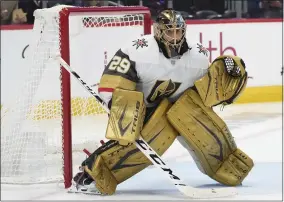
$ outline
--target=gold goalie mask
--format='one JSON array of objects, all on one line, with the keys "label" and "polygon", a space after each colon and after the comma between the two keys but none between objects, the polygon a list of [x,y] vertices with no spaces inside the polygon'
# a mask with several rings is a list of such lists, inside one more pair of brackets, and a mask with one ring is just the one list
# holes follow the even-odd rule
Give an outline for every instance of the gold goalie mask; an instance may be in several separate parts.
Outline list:
[{"label": "gold goalie mask", "polygon": [[159,44],[161,49],[163,49],[165,53],[166,51],[166,56],[169,58],[179,55],[180,55],[182,46],[185,41],[186,28],[186,24],[182,16],[177,12],[173,10],[169,9],[162,11],[157,17],[156,21],[154,24],[154,35]]}]

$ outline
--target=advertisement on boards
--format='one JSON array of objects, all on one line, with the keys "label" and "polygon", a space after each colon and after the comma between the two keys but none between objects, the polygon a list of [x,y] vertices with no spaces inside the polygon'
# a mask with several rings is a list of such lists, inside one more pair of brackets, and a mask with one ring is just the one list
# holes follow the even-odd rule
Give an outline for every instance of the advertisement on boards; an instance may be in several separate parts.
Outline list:
[{"label": "advertisement on boards", "polygon": [[[249,77],[248,87],[252,87],[281,86],[282,82],[281,72],[282,68],[282,45],[278,39],[281,39],[282,27],[280,22],[260,22],[256,23],[236,23],[214,24],[188,24],[187,29],[187,40],[193,42],[200,42],[209,50],[209,58],[211,62],[220,55],[237,55],[243,58],[246,64]],[[89,82],[93,84],[98,81],[106,63],[106,58],[110,58],[120,46],[134,35],[138,35],[142,30],[132,29],[128,29],[125,35],[125,28],[111,27],[99,29],[97,31],[89,32],[82,30],[74,36],[70,36],[71,42],[70,47],[71,63],[74,69],[80,73]],[[2,51],[1,56],[1,88],[2,102],[10,102],[14,100],[18,89],[24,83],[24,79],[31,64],[30,56],[30,43],[33,39],[32,30],[1,30],[2,41],[1,46]],[[48,98],[60,99],[47,92],[52,85],[52,89],[58,88],[59,83],[45,80],[46,84],[42,91]],[[82,96],[80,88],[74,87],[77,96]],[[113,38],[110,43],[108,38]]]}]

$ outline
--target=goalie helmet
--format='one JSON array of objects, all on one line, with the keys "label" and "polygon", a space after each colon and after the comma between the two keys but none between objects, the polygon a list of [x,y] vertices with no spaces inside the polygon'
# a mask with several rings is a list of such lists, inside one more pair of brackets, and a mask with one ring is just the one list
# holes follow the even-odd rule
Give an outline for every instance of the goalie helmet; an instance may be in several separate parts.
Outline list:
[{"label": "goalie helmet", "polygon": [[160,48],[163,52],[166,57],[169,58],[175,57],[183,54],[188,48],[185,38],[186,30],[186,25],[185,21],[181,15],[181,14],[171,9],[166,9],[159,13],[154,24],[154,34],[155,38],[158,43]]}]

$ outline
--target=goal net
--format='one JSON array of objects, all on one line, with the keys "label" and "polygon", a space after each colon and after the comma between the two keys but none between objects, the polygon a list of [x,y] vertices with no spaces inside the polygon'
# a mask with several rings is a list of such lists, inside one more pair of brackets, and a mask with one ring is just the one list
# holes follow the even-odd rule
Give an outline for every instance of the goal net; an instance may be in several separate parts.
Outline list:
[{"label": "goal net", "polygon": [[151,22],[149,9],[142,7],[89,7],[83,8],[67,6],[57,6],[52,8],[36,10],[34,14],[35,20],[30,46],[31,50],[28,58],[30,66],[23,77],[25,81],[19,88],[19,92],[10,92],[18,95],[14,103],[9,103],[8,110],[1,110],[1,182],[20,184],[57,182],[64,181],[66,187],[70,187],[73,171],[78,171],[78,167],[86,157],[82,149],[86,149],[92,152],[100,145],[100,140],[104,138],[107,121],[107,115],[94,98],[89,95],[52,57],[58,54],[89,84],[94,84],[94,89],[99,81],[104,68],[115,52],[129,39],[134,39],[151,32]]}]

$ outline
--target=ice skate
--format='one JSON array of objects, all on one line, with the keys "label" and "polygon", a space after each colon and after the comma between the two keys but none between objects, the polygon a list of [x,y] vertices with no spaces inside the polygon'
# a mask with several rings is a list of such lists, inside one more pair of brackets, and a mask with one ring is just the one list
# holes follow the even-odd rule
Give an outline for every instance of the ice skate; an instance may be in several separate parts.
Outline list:
[{"label": "ice skate", "polygon": [[78,172],[74,178],[73,178],[71,187],[68,189],[68,193],[80,193],[94,195],[102,195],[98,190],[95,185],[95,181],[91,178],[90,178],[88,174],[84,172]]}]

